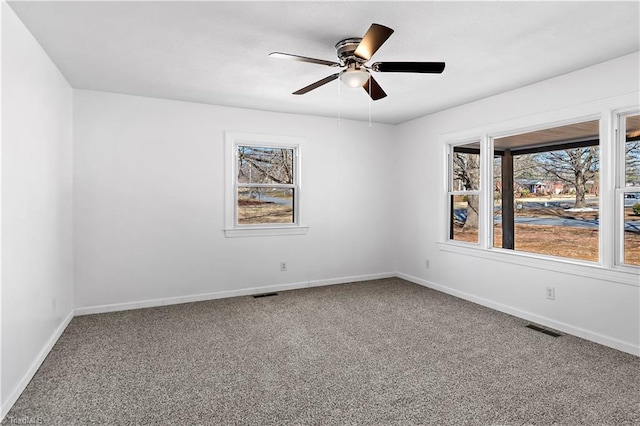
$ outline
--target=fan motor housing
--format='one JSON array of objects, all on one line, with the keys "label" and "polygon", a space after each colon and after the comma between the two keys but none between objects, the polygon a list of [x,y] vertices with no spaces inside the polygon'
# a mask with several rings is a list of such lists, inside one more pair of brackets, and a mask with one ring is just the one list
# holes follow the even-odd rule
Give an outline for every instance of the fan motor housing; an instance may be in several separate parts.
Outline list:
[{"label": "fan motor housing", "polygon": [[338,42],[335,46],[336,52],[338,57],[342,63],[346,65],[356,62],[362,64],[363,64],[367,61],[354,55],[354,53],[363,38],[348,38]]}]

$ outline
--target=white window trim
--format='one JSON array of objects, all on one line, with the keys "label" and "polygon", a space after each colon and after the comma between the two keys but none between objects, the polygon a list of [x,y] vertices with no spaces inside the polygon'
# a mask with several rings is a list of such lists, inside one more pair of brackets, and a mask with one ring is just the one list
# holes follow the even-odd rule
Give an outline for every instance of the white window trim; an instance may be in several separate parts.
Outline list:
[{"label": "white window trim", "polygon": [[[226,131],[225,136],[225,153],[224,157],[225,185],[224,233],[226,237],[282,236],[287,235],[305,235],[308,231],[309,227],[301,224],[301,217],[302,183],[300,171],[301,167],[301,150],[305,142],[304,138],[264,134]],[[295,154],[294,165],[294,175],[296,192],[294,199],[294,224],[275,224],[241,225],[237,223],[236,183],[237,169],[237,146],[264,146],[280,148],[294,149]]]},{"label": "white window trim", "polygon": [[[476,128],[441,135],[441,142],[447,163],[453,146],[467,143],[474,140],[481,140],[481,191],[479,227],[479,244],[474,244],[449,239],[448,199],[449,195],[449,166],[444,168],[445,177],[444,182],[446,199],[442,221],[442,239],[436,243],[438,248],[443,251],[521,265],[530,267],[561,272],[640,287],[640,267],[620,264],[619,248],[622,226],[617,211],[622,192],[631,192],[617,187],[614,171],[620,170],[618,149],[619,141],[616,133],[618,116],[638,109],[639,91],[626,95],[618,96],[571,107],[555,110]],[[592,262],[568,258],[549,256],[540,254],[494,248],[492,238],[492,216],[486,214],[487,206],[492,204],[492,191],[487,190],[487,184],[492,182],[492,163],[487,161],[488,153],[492,154],[494,138],[501,137],[589,120],[600,119],[601,176],[599,245],[600,253],[600,262]]]},{"label": "white window trim", "polygon": [[[450,142],[446,146],[446,161],[447,161],[445,185],[446,185],[446,199],[445,203],[447,211],[447,224],[444,236],[445,240],[454,244],[459,244],[473,246],[477,247],[480,246],[486,231],[483,226],[485,213],[484,210],[484,201],[481,194],[485,178],[482,172],[484,159],[482,147],[484,142],[481,137],[472,137]],[[456,195],[479,196],[479,204],[478,221],[479,225],[478,234],[478,243],[473,243],[456,240],[450,238],[450,220],[453,213],[450,209],[450,197]],[[479,142],[480,146],[480,187],[476,190],[453,190],[453,156],[455,147]]]},{"label": "white window trim", "polygon": [[615,248],[614,252],[615,258],[614,262],[619,269],[628,270],[638,269],[638,267],[624,263],[624,200],[624,193],[640,193],[640,187],[625,187],[626,163],[625,164],[626,127],[625,120],[627,116],[640,113],[640,109],[636,107],[615,110],[612,115],[613,133],[612,137],[615,142],[615,147],[614,151],[616,168],[614,200],[615,207],[614,211],[615,217]]},{"label": "white window trim", "polygon": [[506,250],[498,248],[486,249],[473,244],[451,241],[451,242],[437,242],[439,250],[447,252],[481,258],[501,263],[509,263],[542,270],[553,271],[632,286],[640,287],[638,269],[631,267],[610,269],[593,262],[576,260],[569,258],[556,257],[519,251]]}]

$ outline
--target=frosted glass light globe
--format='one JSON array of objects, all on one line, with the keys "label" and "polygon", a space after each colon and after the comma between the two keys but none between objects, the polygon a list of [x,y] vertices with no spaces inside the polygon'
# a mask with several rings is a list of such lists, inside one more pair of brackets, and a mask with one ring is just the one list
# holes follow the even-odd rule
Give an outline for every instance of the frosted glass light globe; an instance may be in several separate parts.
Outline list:
[{"label": "frosted glass light globe", "polygon": [[340,78],[347,86],[354,88],[362,87],[369,78],[369,74],[366,70],[360,69],[347,69],[341,73]]}]

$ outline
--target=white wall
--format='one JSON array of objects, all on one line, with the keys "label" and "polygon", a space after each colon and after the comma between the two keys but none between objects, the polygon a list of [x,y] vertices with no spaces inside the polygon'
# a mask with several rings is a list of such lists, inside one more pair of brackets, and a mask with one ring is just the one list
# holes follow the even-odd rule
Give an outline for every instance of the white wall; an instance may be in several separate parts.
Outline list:
[{"label": "white wall", "polygon": [[[76,283],[76,305],[81,313],[164,303],[166,298],[174,301],[199,299],[193,295],[240,294],[247,289],[289,284],[300,285],[328,283],[391,274],[395,271],[392,231],[395,186],[390,179],[393,175],[393,127],[343,120],[339,128],[336,119],[256,111],[87,91],[75,90],[74,95],[74,235]],[[307,235],[271,237],[226,238],[223,232],[224,168],[224,131],[254,132],[307,138],[302,150],[302,222],[310,227]],[[280,261],[288,262],[288,272],[279,272]]]},{"label": "white wall", "polygon": [[2,331],[1,338],[1,396],[3,416],[26,385],[71,317],[73,309],[72,227],[72,90],[64,78],[4,0],[1,6],[2,69],[1,74],[2,99],[1,168],[1,261],[2,265],[1,280],[2,295],[1,304]]},{"label": "white wall", "polygon": [[[580,276],[545,269],[544,262],[541,269],[501,262],[504,258],[487,259],[442,250],[437,243],[444,240],[447,219],[444,193],[446,172],[445,157],[446,135],[487,127],[498,128],[504,122],[526,122],[529,117],[540,115],[559,116],[572,110],[584,112],[605,99],[630,94],[637,104],[640,77],[638,53],[573,73],[399,125],[397,142],[399,195],[404,204],[396,221],[401,224],[396,241],[399,274],[406,278],[444,291],[633,353],[640,354],[640,276],[617,282],[619,275],[598,271],[603,279]],[[545,300],[545,286],[556,286],[556,301]],[[425,258],[430,260],[431,268],[425,269]]]}]

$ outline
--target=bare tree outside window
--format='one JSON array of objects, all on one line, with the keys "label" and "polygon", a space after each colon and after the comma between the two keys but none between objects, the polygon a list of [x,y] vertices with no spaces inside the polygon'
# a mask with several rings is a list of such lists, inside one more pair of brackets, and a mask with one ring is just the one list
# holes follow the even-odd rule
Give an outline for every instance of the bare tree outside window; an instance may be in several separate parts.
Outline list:
[{"label": "bare tree outside window", "polygon": [[453,146],[451,153],[450,201],[451,205],[450,239],[478,243],[480,172],[480,151],[479,142],[473,142],[465,145]]},{"label": "bare tree outside window", "polygon": [[[456,152],[454,148],[453,160],[454,178],[454,190],[461,191],[472,191],[479,190],[480,178],[480,171],[479,154]],[[461,196],[461,200],[467,203],[466,214],[466,219],[462,228],[465,231],[474,231],[478,229],[479,197],[471,195]]]},{"label": "bare tree outside window", "polygon": [[635,139],[627,140],[625,147],[625,186],[631,187],[635,186],[640,188],[640,133]]},{"label": "bare tree outside window", "polygon": [[295,222],[294,208],[295,190],[295,184],[294,149],[288,148],[253,146],[237,146],[237,222],[242,225],[251,224],[264,224],[269,223],[290,224]]},{"label": "bare tree outside window", "polygon": [[640,266],[640,149],[640,115],[635,114],[625,117],[624,158],[624,183],[625,191],[623,195],[624,252],[623,255],[623,264]]},{"label": "bare tree outside window", "polygon": [[543,173],[537,177],[544,179],[555,179],[573,187],[575,194],[574,208],[587,208],[586,195],[588,193],[587,186],[590,182],[594,186],[597,182],[599,166],[598,146],[587,147],[565,150],[544,152],[536,155],[533,158]]},{"label": "bare tree outside window", "polygon": [[268,184],[272,183],[285,184],[293,184],[293,149],[246,146],[238,146],[238,183],[253,183]]}]

